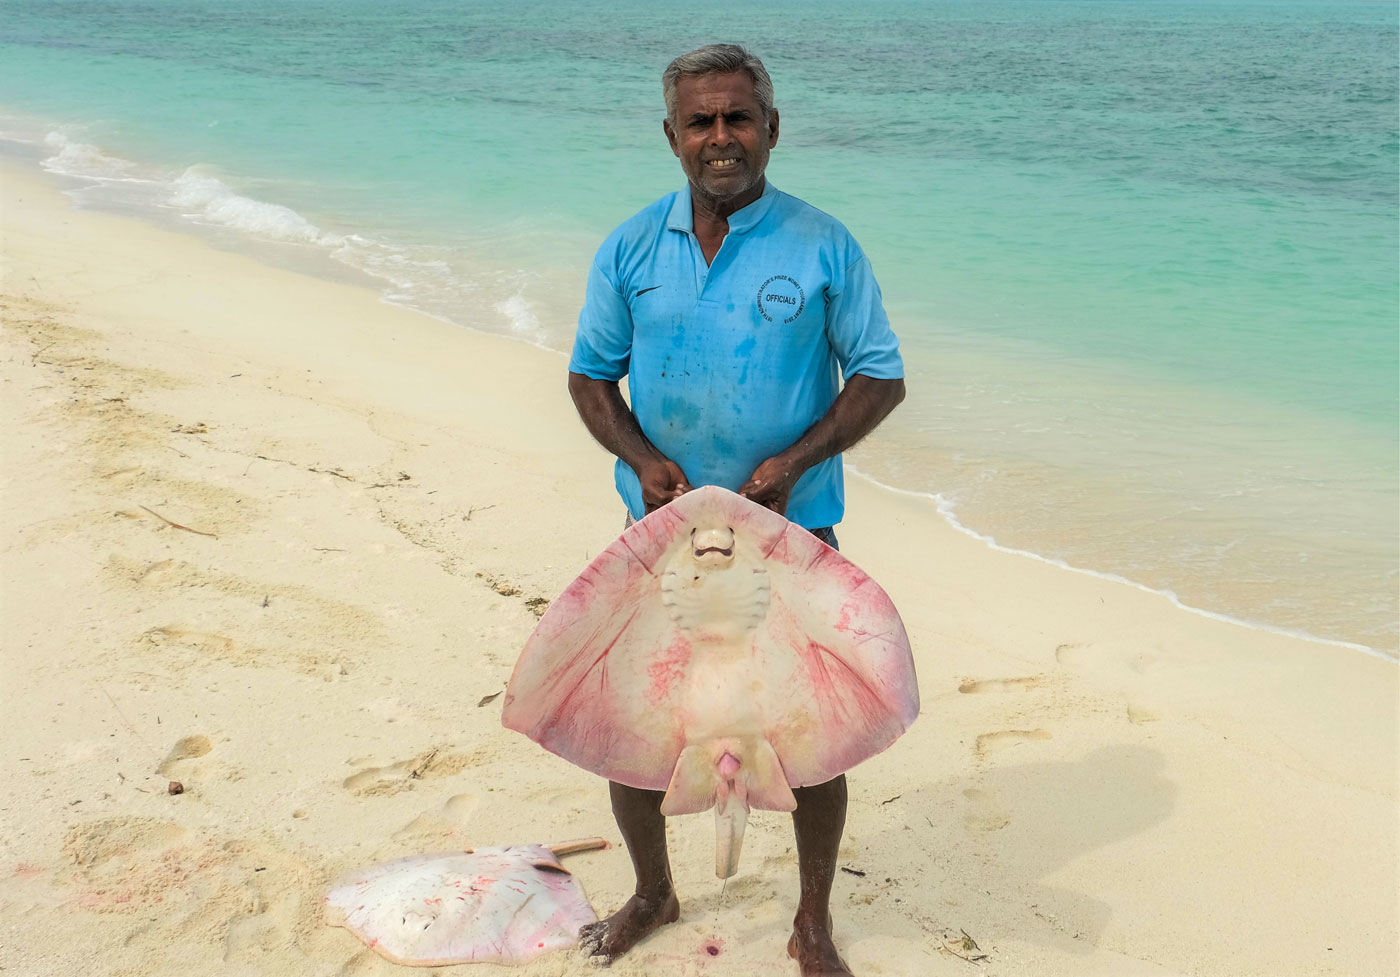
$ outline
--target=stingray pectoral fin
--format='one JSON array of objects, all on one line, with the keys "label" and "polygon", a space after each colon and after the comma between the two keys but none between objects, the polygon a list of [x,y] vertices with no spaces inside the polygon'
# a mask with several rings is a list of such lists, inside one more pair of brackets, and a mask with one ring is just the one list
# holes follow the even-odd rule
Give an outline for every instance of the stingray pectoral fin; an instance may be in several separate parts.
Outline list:
[{"label": "stingray pectoral fin", "polygon": [[717,878],[727,879],[736,873],[742,846],[742,842],[749,813],[749,806],[737,791],[727,795],[722,803],[716,807],[716,852],[715,869]]},{"label": "stingray pectoral fin", "polygon": [[716,804],[716,771],[711,749],[696,745],[684,747],[678,758],[668,787],[659,810],[665,817],[703,812]]},{"label": "stingray pectoral fin", "polygon": [[774,748],[768,740],[760,739],[753,743],[744,761],[745,793],[749,808],[790,812],[796,809],[796,800]]}]

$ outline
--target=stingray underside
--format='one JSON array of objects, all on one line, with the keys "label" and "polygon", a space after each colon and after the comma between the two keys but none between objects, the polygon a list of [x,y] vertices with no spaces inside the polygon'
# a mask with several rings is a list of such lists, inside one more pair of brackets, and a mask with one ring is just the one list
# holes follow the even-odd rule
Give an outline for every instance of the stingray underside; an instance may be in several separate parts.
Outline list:
[{"label": "stingray underside", "polygon": [[686,494],[629,528],[597,557],[551,606],[522,651],[506,693],[502,722],[585,769],[629,786],[667,791],[663,814],[692,813],[714,806],[792,810],[792,788],[823,783],[888,747],[917,717],[918,695],[907,636],[890,599],[872,579],[833,549],[771,511],[718,487],[706,487]]}]

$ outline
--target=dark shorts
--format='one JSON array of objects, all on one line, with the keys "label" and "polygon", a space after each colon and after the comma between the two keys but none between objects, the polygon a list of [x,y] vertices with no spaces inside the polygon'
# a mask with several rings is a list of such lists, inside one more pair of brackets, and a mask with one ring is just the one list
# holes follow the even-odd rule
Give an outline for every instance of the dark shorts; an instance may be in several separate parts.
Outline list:
[{"label": "dark shorts", "polygon": [[[807,530],[813,535],[829,546],[839,551],[839,544],[833,527],[821,527]],[[629,512],[625,518],[624,529],[633,525],[635,521]]]}]

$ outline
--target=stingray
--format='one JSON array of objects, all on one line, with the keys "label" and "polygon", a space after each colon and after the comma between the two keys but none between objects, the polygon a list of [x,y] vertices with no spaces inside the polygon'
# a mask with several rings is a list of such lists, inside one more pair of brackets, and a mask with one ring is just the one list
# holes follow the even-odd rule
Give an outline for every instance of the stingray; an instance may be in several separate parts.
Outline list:
[{"label": "stingray", "polygon": [[709,486],[689,492],[628,528],[554,601],[525,645],[506,691],[502,723],[580,767],[631,787],[666,791],[660,811],[669,816],[716,809],[716,875],[727,879],[736,871],[749,809],[794,810],[793,788],[824,783],[888,747],[915,719],[920,708],[912,656],[903,625],[888,595],[863,571],[810,533],[772,511],[722,488]]},{"label": "stingray", "polygon": [[394,963],[412,966],[439,966],[482,961],[517,963],[544,953],[575,946],[579,927],[597,920],[579,884],[557,856],[606,846],[604,839],[596,838],[550,846],[528,844],[409,856],[351,873],[338,881],[325,900],[325,922],[350,929],[373,950]]}]

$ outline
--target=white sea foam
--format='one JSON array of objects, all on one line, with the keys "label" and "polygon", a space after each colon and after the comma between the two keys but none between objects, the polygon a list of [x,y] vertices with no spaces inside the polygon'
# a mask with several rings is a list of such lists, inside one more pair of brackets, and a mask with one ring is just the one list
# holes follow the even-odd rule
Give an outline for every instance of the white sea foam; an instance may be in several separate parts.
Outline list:
[{"label": "white sea foam", "polygon": [[191,167],[172,181],[170,200],[172,204],[186,211],[185,216],[196,221],[215,224],[277,240],[309,243],[331,247],[340,246],[344,240],[341,236],[325,232],[294,210],[285,206],[240,195],[220,180],[197,167]]},{"label": "white sea foam", "polygon": [[844,470],[883,490],[933,503],[938,513],[955,529],[976,539],[995,550],[1025,557],[1066,570],[1126,585],[1164,598],[1183,611],[1234,625],[1356,651],[1396,664],[1400,659],[1367,645],[1322,637],[1298,630],[1278,627],[1195,607],[1182,602],[1175,592],[1153,588],[1116,574],[1080,567],[1030,551],[1002,545],[992,536],[968,527],[957,519],[952,501],[942,494],[898,488],[884,483],[846,462]]},{"label": "white sea foam", "polygon": [[511,332],[515,335],[532,340],[538,340],[542,335],[540,320],[533,310],[531,304],[524,296],[522,292],[517,293],[495,304],[494,308],[509,320]]},{"label": "white sea foam", "polygon": [[46,170],[61,175],[102,182],[152,183],[150,179],[138,175],[136,162],[108,154],[96,146],[75,140],[61,131],[50,131],[44,138],[44,145],[54,154],[42,160],[40,165]]},{"label": "white sea foam", "polygon": [[389,283],[393,287],[384,293],[385,301],[408,304],[439,291],[469,292],[475,288],[474,284],[455,275],[452,266],[428,248],[421,254],[410,253],[407,249],[355,233],[344,236],[332,254],[336,260]]}]

